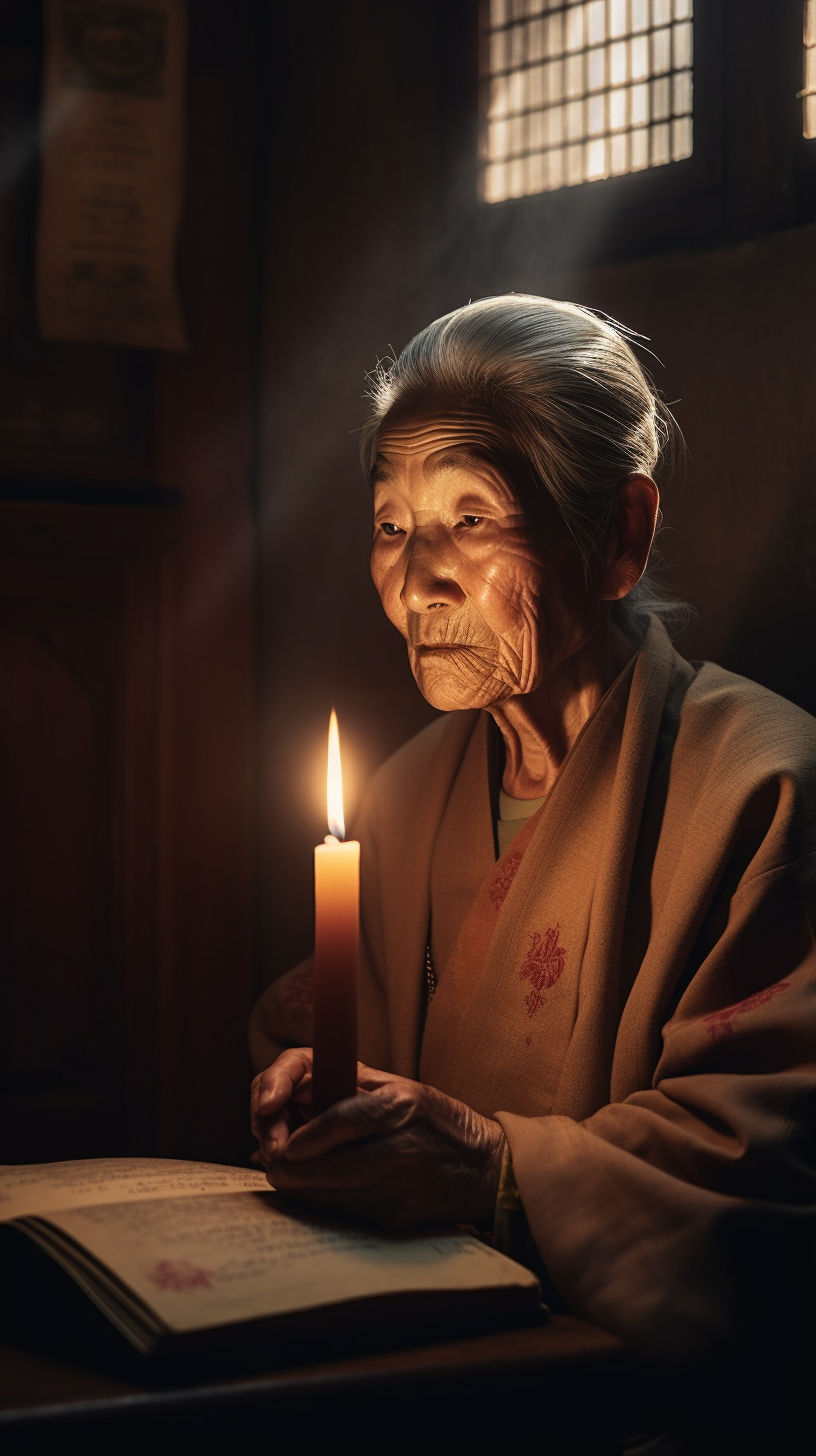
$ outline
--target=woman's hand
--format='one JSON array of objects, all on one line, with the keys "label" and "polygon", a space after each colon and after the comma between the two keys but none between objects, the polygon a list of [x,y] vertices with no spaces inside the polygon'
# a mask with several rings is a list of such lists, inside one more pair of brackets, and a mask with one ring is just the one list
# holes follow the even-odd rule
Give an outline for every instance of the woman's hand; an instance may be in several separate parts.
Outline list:
[{"label": "woman's hand", "polygon": [[288,1049],[252,1083],[252,1127],[269,1182],[285,1196],[327,1211],[354,1215],[395,1230],[437,1221],[491,1226],[504,1145],[501,1126],[433,1088],[358,1064],[357,1095],[311,1117],[311,1048]]}]

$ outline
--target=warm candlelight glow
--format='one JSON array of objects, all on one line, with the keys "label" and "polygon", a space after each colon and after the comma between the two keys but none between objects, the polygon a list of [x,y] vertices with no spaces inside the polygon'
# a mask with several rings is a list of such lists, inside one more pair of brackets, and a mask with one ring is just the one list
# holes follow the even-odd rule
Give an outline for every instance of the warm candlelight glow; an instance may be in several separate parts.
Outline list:
[{"label": "warm candlelight glow", "polygon": [[332,708],[329,727],[327,779],[327,814],[330,831],[337,839],[342,840],[345,836],[345,830],[343,809],[342,780],[337,716]]}]

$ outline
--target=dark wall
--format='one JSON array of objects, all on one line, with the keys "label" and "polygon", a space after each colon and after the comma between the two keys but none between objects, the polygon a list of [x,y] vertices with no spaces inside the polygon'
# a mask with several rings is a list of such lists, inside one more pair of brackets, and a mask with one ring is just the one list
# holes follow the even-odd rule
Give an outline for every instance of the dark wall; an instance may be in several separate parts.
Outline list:
[{"label": "dark wall", "polygon": [[816,714],[816,294],[816,227],[810,225],[711,253],[671,255],[630,265],[542,280],[555,293],[602,308],[648,335],[664,368],[647,358],[683,432],[687,450],[664,489],[666,529],[662,542],[671,580],[699,610],[698,624],[679,645],[686,656],[710,658],[769,687]]},{"label": "dark wall", "polygon": [[38,180],[38,92],[43,59],[39,5],[16,0],[0,5],[0,781],[0,1161],[140,1153],[241,1160],[249,1150],[245,1025],[252,998],[254,861],[252,378],[255,303],[254,8],[201,0],[190,6],[184,218],[177,265],[190,348],[176,355],[42,341],[36,327],[32,266]]}]

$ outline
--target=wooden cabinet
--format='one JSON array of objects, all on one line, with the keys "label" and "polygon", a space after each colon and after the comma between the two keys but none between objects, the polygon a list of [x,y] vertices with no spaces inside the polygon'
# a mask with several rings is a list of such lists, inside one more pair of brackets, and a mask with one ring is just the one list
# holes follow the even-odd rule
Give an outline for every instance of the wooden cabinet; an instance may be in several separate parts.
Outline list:
[{"label": "wooden cabinet", "polygon": [[161,711],[159,687],[161,560],[178,528],[179,511],[5,504],[0,505],[0,1043],[0,1158],[5,1161],[149,1150],[156,1144],[158,1033],[161,1029],[159,916]]}]

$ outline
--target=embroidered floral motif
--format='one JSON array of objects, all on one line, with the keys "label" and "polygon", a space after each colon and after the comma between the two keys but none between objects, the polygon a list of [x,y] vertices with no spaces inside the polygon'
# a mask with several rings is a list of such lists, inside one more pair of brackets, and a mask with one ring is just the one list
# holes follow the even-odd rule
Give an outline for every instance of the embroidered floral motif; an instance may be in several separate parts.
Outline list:
[{"label": "embroidered floral motif", "polygon": [[519,972],[519,980],[531,980],[531,988],[525,999],[528,1017],[532,1017],[543,1002],[542,992],[555,984],[563,972],[565,963],[565,949],[559,945],[560,924],[548,929],[544,936],[537,932],[530,935],[530,948]]},{"label": "embroidered floral motif", "polygon": [[514,878],[522,858],[522,853],[515,851],[506,861],[503,867],[492,883],[489,890],[490,898],[497,912],[503,904]]},{"label": "embroidered floral motif", "polygon": [[196,1288],[210,1288],[213,1276],[213,1272],[185,1261],[160,1260],[149,1276],[152,1283],[161,1290],[170,1290],[174,1292],[184,1292]]},{"label": "embroidered floral motif", "polygon": [[705,1017],[704,1023],[709,1034],[716,1043],[722,1041],[735,1034],[735,1030],[732,1021],[735,1016],[741,1015],[767,1002],[788,988],[790,983],[781,982],[756,993],[737,1003]]}]

